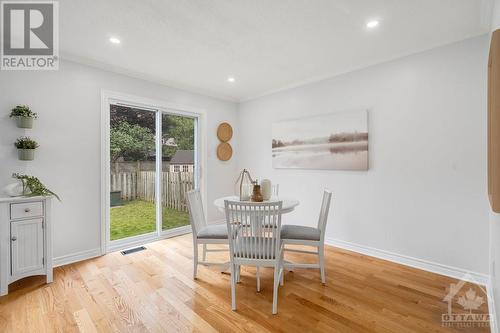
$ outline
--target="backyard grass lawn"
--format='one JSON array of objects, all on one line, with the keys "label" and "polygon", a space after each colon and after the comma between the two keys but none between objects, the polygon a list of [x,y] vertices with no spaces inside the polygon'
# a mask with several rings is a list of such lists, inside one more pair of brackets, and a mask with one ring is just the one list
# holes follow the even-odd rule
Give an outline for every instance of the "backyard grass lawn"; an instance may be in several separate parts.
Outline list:
[{"label": "backyard grass lawn", "polygon": [[[110,212],[111,236],[111,240],[121,239],[126,237],[139,235],[155,231],[155,207],[154,203],[137,200],[134,201],[126,201],[123,206],[111,207]],[[163,207],[162,213],[163,217],[162,222],[162,226],[163,230],[188,225],[189,223],[189,216],[187,212],[183,212],[168,208]]]}]

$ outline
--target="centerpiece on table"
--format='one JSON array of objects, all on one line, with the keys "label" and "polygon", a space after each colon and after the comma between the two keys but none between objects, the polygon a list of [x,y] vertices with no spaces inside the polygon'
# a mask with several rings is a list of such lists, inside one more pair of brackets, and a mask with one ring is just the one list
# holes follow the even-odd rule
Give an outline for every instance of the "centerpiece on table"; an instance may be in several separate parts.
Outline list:
[{"label": "centerpiece on table", "polygon": [[266,179],[262,180],[259,185],[258,180],[253,180],[248,170],[244,169],[240,173],[235,183],[235,192],[239,197],[239,201],[247,201],[260,202],[269,200],[271,197],[272,188],[272,184],[270,180]]}]

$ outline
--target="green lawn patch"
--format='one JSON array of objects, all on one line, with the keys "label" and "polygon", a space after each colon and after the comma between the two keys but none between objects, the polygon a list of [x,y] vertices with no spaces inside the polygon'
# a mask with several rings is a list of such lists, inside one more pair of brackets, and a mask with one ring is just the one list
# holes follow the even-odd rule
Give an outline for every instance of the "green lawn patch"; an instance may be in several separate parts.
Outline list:
[{"label": "green lawn patch", "polygon": [[[137,200],[133,201],[126,201],[123,206],[112,207],[110,210],[111,240],[121,239],[126,237],[135,236],[155,231],[156,217],[154,203]],[[164,230],[189,225],[189,213],[163,207],[162,214],[162,229]]]}]

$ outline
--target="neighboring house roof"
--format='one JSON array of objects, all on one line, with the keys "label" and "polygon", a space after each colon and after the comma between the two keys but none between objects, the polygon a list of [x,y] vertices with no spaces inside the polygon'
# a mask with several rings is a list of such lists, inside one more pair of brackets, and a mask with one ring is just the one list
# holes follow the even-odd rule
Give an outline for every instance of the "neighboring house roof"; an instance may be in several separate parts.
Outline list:
[{"label": "neighboring house roof", "polygon": [[171,165],[179,165],[194,164],[194,151],[192,150],[177,150],[175,154],[173,156],[170,162]]}]

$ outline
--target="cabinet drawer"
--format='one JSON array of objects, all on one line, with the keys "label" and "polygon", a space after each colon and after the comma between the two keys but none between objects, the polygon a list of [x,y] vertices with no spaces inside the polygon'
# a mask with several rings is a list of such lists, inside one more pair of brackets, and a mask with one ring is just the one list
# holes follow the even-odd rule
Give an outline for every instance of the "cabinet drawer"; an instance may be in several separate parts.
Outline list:
[{"label": "cabinet drawer", "polygon": [[19,219],[43,216],[43,204],[40,200],[35,202],[19,203],[14,203],[10,205],[10,213],[11,219]]}]

